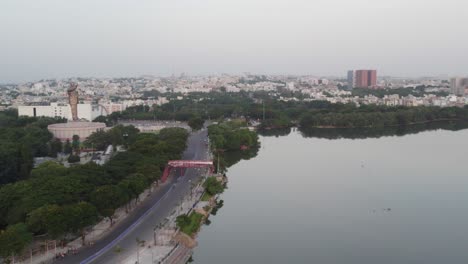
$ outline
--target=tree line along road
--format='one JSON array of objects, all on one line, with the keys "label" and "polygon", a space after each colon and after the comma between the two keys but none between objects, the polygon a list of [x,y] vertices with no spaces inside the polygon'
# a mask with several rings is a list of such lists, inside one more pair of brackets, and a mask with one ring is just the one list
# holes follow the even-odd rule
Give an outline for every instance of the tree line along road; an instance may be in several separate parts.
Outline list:
[{"label": "tree line along road", "polygon": [[[128,254],[135,254],[137,245],[135,241],[146,237],[153,234],[154,228],[166,218],[177,205],[181,198],[189,194],[191,187],[191,182],[196,180],[203,175],[197,169],[186,169],[184,176],[179,179],[175,185],[176,177],[170,177],[166,183],[161,185],[159,189],[155,191],[130,214],[113,228],[109,233],[89,247],[83,248],[78,254],[69,256],[59,262],[66,263],[78,263],[83,264],[94,263],[118,263],[118,256],[113,250],[117,245],[123,249],[123,257]],[[208,156],[208,147],[205,142],[207,138],[207,129],[192,133],[189,137],[187,147],[183,155],[183,159],[190,160],[206,160]]]}]

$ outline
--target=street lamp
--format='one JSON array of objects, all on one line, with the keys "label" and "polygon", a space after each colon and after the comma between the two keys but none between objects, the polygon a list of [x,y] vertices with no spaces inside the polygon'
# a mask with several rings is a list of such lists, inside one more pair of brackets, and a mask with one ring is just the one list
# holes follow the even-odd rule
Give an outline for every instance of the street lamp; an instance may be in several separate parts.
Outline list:
[{"label": "street lamp", "polygon": [[193,195],[196,184],[197,183],[195,183],[190,180],[189,181],[191,189],[191,200],[193,200]]}]

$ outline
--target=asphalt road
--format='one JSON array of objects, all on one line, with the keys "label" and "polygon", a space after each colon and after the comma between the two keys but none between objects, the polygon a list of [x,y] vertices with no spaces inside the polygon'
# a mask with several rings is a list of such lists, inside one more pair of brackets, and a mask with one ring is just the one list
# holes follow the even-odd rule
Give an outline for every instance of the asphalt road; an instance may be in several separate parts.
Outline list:
[{"label": "asphalt road", "polygon": [[[184,177],[170,177],[167,182],[142,203],[125,219],[121,222],[109,233],[99,240],[91,247],[84,248],[76,255],[69,256],[59,262],[64,263],[96,264],[113,263],[118,263],[118,255],[113,251],[117,245],[123,249],[122,255],[126,255],[136,251],[136,239],[152,241],[146,238],[152,237],[154,227],[163,222],[166,217],[172,212],[182,198],[190,193],[191,182],[196,180],[202,175],[195,169],[186,169]],[[182,157],[186,160],[207,160],[208,146],[204,143],[207,136],[207,130],[192,133],[188,140],[188,146]]]}]

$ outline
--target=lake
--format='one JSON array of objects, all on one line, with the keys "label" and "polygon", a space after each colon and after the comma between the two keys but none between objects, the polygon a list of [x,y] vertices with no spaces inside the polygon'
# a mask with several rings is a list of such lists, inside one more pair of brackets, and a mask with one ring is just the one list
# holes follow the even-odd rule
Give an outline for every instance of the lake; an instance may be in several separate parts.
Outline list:
[{"label": "lake", "polygon": [[210,216],[211,224],[203,227],[198,238],[199,244],[193,255],[194,263],[204,264],[235,263],[331,263],[335,264],[390,263],[468,263],[468,129],[456,131],[438,130],[400,136],[385,136],[378,138],[359,139],[303,137],[301,133],[296,131],[281,137],[260,137],[262,147],[255,158],[243,160],[228,169],[229,187],[220,197],[225,203],[215,216]]}]

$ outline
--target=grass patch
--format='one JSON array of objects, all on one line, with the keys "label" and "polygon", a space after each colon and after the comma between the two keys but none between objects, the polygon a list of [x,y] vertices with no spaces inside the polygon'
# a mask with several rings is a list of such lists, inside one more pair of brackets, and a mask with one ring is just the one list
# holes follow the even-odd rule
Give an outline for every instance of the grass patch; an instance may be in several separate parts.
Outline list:
[{"label": "grass patch", "polygon": [[181,230],[181,231],[190,236],[191,236],[198,231],[201,225],[201,221],[204,215],[194,212],[189,215],[189,216],[185,215],[181,215],[177,217],[176,221],[177,225]]},{"label": "grass patch", "polygon": [[201,198],[201,201],[209,201],[212,196],[207,192],[204,192],[204,193]]}]

